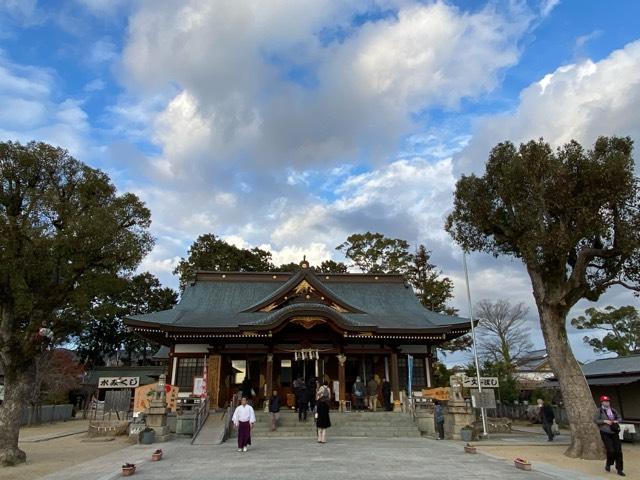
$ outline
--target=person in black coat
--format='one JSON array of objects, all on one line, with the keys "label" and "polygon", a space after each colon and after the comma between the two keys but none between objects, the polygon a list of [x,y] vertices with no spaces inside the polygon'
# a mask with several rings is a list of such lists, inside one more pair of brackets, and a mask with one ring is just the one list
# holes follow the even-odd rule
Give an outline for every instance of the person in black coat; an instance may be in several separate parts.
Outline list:
[{"label": "person in black coat", "polygon": [[251,404],[250,400],[252,400],[253,396],[253,388],[250,380],[247,375],[246,377],[245,375],[243,382],[241,384],[240,388],[242,395],[242,397],[246,398],[249,404]]},{"label": "person in black coat", "polygon": [[385,377],[382,382],[381,391],[383,398],[384,403],[384,407],[386,411],[392,411],[391,400],[391,386],[389,381]]},{"label": "person in black coat", "polygon": [[318,432],[318,443],[326,443],[326,430],[331,427],[331,424],[329,412],[331,399],[331,394],[328,386],[328,382],[325,381],[317,390],[316,395],[316,425]]},{"label": "person in black coat", "polygon": [[611,466],[615,464],[616,469],[619,476],[626,476],[623,472],[623,456],[621,442],[619,438],[621,417],[616,410],[611,407],[609,397],[605,395],[600,397],[601,406],[593,417],[594,422],[598,425],[601,437],[605,447],[607,456],[605,470],[609,472]]},{"label": "person in black coat", "polygon": [[271,417],[272,425],[272,431],[276,431],[280,409],[282,405],[282,400],[275,389],[269,399],[268,408],[269,413]]},{"label": "person in black coat", "polygon": [[548,441],[553,441],[554,435],[552,427],[555,416],[553,409],[542,399],[538,399],[537,401],[539,409],[538,414],[538,419],[541,423],[544,430],[548,437]]},{"label": "person in black coat", "polygon": [[308,402],[307,387],[302,379],[298,379],[294,388],[295,399],[296,403],[296,408],[298,412],[298,421],[307,421],[307,404]]}]

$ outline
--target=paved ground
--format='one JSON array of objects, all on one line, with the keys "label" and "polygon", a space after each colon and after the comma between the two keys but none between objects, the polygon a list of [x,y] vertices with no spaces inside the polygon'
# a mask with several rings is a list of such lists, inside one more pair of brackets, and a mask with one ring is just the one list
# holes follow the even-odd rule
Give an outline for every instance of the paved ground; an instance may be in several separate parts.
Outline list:
[{"label": "paved ground", "polygon": [[537,471],[527,472],[516,470],[510,462],[483,455],[464,454],[461,442],[437,441],[425,438],[409,439],[329,438],[329,443],[322,445],[306,439],[274,439],[256,442],[248,453],[238,453],[232,441],[216,446],[191,446],[188,440],[180,440],[161,445],[166,454],[161,462],[149,462],[150,453],[158,446],[134,446],[47,476],[45,480],[113,480],[119,477],[120,465],[126,461],[138,464],[136,476],[139,480],[174,480],[179,477],[198,480],[232,479],[237,480],[274,479],[283,480],[303,478],[310,480],[331,478],[376,480],[401,478],[410,479],[465,479],[588,480],[594,477],[538,464]]}]

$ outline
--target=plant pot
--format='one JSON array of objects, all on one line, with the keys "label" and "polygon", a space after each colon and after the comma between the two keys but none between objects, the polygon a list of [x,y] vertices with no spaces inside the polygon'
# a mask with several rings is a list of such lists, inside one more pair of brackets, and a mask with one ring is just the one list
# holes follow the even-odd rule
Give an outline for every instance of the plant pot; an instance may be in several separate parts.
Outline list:
[{"label": "plant pot", "polygon": [[460,432],[461,440],[468,443],[472,441],[473,439],[473,430],[471,429],[461,429]]},{"label": "plant pot", "polygon": [[158,461],[162,459],[162,453],[153,453],[152,456],[152,461]]},{"label": "plant pot", "polygon": [[477,453],[477,447],[470,445],[465,445],[464,448],[464,450],[466,453],[475,454]]},{"label": "plant pot", "polygon": [[529,462],[525,462],[517,459],[513,461],[516,468],[527,471],[531,471],[533,465]]},{"label": "plant pot", "polygon": [[142,431],[141,444],[143,444],[148,445],[153,443],[155,439],[155,432],[152,430],[148,431]]},{"label": "plant pot", "polygon": [[122,476],[130,476],[135,474],[136,469],[135,465],[134,467],[123,467],[122,470]]}]

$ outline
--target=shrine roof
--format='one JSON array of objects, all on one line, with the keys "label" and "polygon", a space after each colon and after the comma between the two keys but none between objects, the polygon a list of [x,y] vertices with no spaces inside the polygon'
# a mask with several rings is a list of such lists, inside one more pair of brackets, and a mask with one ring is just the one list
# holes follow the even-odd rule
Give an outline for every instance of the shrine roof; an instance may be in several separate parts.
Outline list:
[{"label": "shrine roof", "polygon": [[[294,273],[198,272],[193,281],[186,286],[179,302],[173,309],[129,317],[126,321],[127,325],[155,327],[161,330],[202,330],[206,331],[263,328],[287,315],[304,314],[330,315],[347,330],[423,331],[442,332],[457,328],[464,329],[470,328],[468,319],[432,312],[421,305],[413,291],[400,275],[344,274],[316,273],[308,269]],[[305,288],[315,296],[298,295],[297,303],[290,303],[287,293],[297,288]]]}]

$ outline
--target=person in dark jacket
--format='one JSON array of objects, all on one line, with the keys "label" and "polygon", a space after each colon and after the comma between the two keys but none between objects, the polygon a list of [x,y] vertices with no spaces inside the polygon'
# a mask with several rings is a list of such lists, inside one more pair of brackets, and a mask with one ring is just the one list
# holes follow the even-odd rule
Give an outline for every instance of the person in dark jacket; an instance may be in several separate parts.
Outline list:
[{"label": "person in dark jacket", "polygon": [[307,394],[309,409],[311,412],[315,411],[316,401],[316,392],[319,386],[318,380],[316,376],[311,376],[307,382]]},{"label": "person in dark jacket", "polygon": [[623,456],[620,438],[619,436],[621,417],[616,410],[611,407],[609,396],[604,395],[600,397],[601,406],[593,417],[594,421],[599,427],[601,437],[605,447],[607,455],[605,469],[608,473],[612,465],[615,465],[617,472],[619,476],[626,476],[623,472]]},{"label": "person in dark jacket", "polygon": [[548,437],[548,441],[553,441],[554,435],[552,427],[555,416],[554,412],[551,406],[545,403],[544,399],[538,399],[537,402],[539,408],[538,415],[538,419],[541,423],[544,430]]},{"label": "person in dark jacket", "polygon": [[365,386],[360,377],[358,375],[355,382],[352,387],[352,394],[354,402],[353,406],[355,410],[363,410],[364,406]]},{"label": "person in dark jacket", "polygon": [[444,440],[444,424],[445,420],[444,409],[439,400],[434,400],[434,419],[437,435],[437,440]]},{"label": "person in dark jacket", "polygon": [[385,377],[382,382],[381,388],[381,392],[383,397],[384,407],[386,411],[392,411],[391,400],[391,386],[389,381]]},{"label": "person in dark jacket", "polygon": [[331,423],[329,414],[330,404],[330,392],[327,380],[322,385],[318,387],[315,397],[316,399],[316,425],[318,432],[318,443],[326,443],[326,430],[331,427]]},{"label": "person in dark jacket", "polygon": [[244,379],[241,384],[240,389],[242,397],[246,398],[248,403],[251,404],[251,401],[253,397],[253,388],[250,380],[247,375],[246,377],[245,375]]},{"label": "person in dark jacket", "polygon": [[298,412],[298,419],[300,422],[304,420],[305,422],[307,419],[307,404],[308,402],[307,387],[301,377],[298,381],[294,390],[296,404],[296,408]]},{"label": "person in dark jacket", "polygon": [[282,400],[275,389],[269,399],[268,410],[271,417],[272,425],[272,431],[276,431],[280,409],[282,405]]}]

